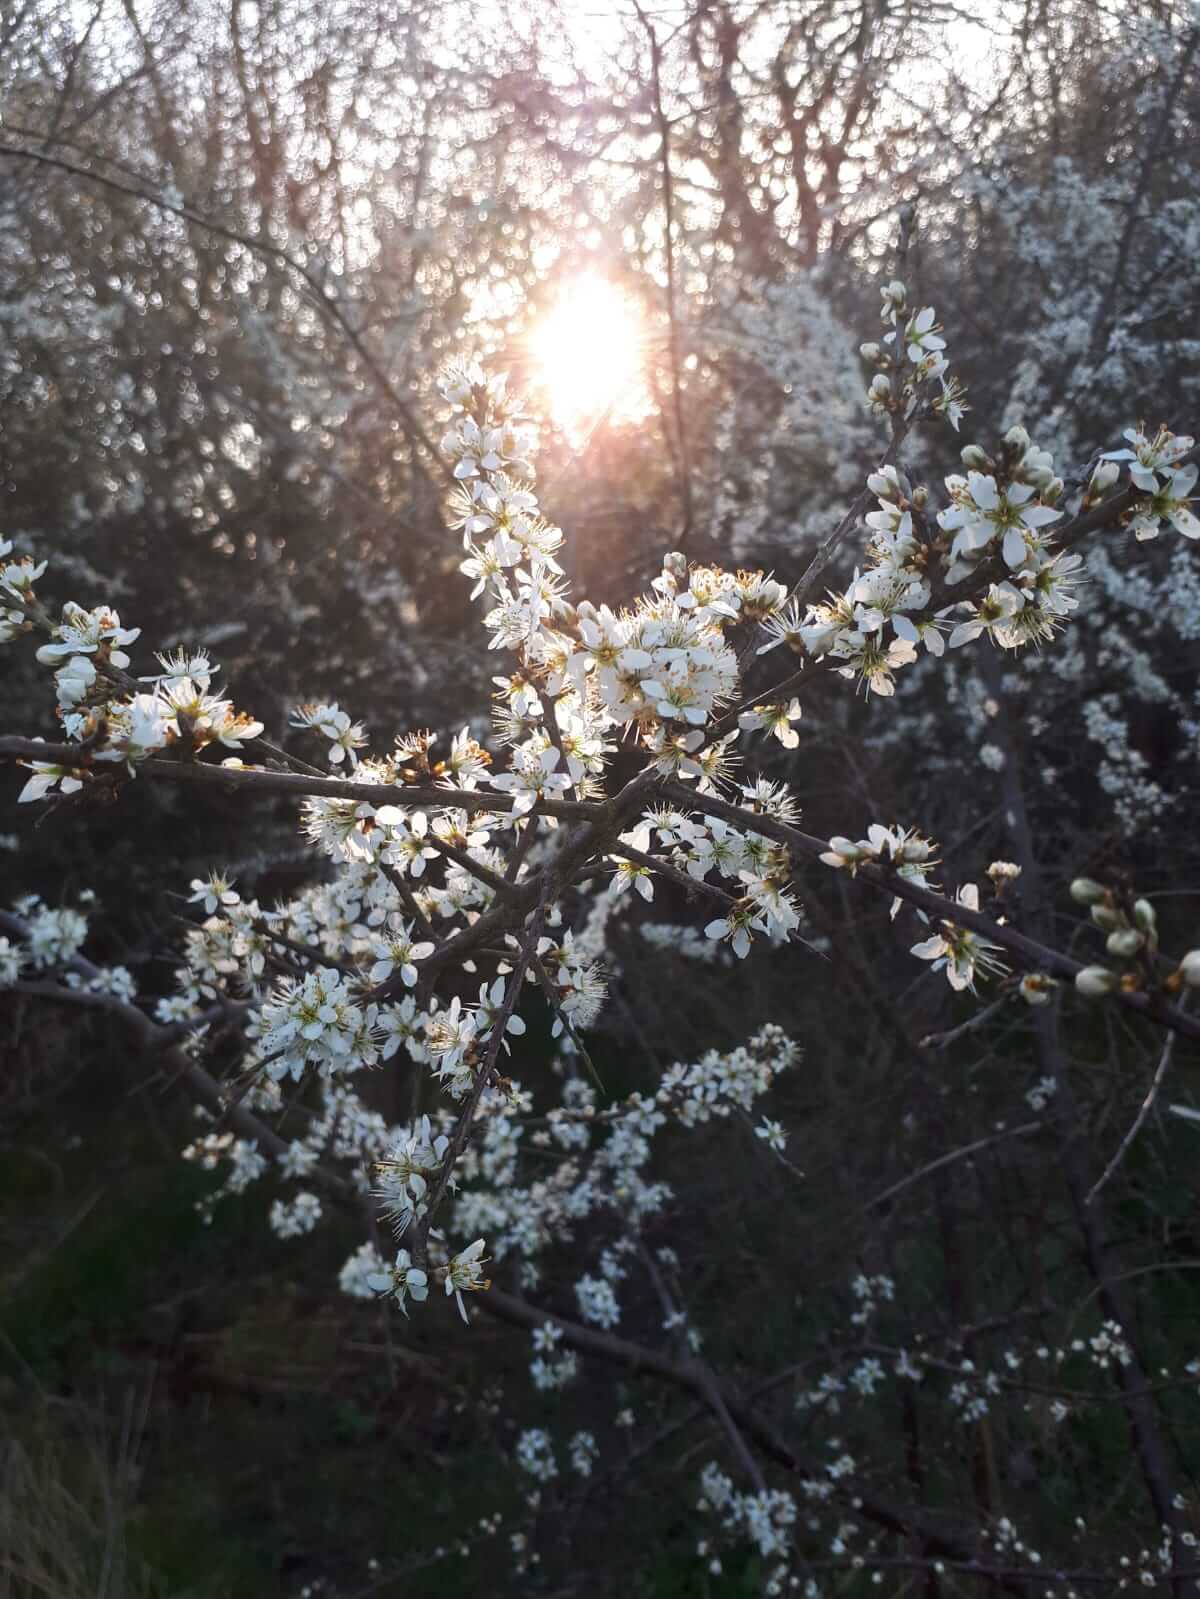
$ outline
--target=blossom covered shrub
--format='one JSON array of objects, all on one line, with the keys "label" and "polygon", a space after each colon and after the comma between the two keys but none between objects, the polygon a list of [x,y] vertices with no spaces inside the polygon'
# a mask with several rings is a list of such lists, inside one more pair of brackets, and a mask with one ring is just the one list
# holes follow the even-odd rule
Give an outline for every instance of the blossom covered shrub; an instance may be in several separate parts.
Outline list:
[{"label": "blossom covered shrub", "polygon": [[[130,970],[87,958],[88,920],[78,907],[25,898],[0,915],[0,983],[12,992],[104,1010],[177,1063],[210,1121],[183,1156],[219,1176],[205,1210],[258,1182],[272,1185],[269,1225],[282,1240],[309,1235],[332,1209],[360,1216],[365,1237],[340,1269],[341,1290],[424,1316],[450,1300],[465,1323],[472,1303],[529,1329],[534,1392],[570,1390],[588,1360],[647,1372],[691,1394],[719,1425],[728,1458],[705,1465],[697,1487],[702,1556],[719,1570],[722,1548],[751,1547],[765,1591],[837,1592],[838,1571],[979,1575],[1020,1592],[1034,1578],[1065,1594],[1102,1582],[1179,1586],[1193,1565],[1186,1501],[1171,1485],[1132,1330],[1103,1282],[1098,1329],[1045,1342],[1013,1333],[1001,1357],[976,1358],[977,1333],[903,1334],[892,1271],[848,1274],[843,1328],[789,1373],[790,1422],[734,1389],[707,1358],[707,1307],[688,1305],[689,1262],[669,1239],[681,1197],[670,1179],[674,1150],[692,1138],[750,1128],[739,1159],[762,1159],[803,1194],[793,1132],[771,1107],[780,1082],[804,1070],[804,1042],[755,1017],[742,1043],[669,1064],[627,1095],[606,1094],[588,1048],[606,1004],[606,953],[641,902],[684,904],[693,925],[657,936],[701,962],[750,963],[772,948],[798,963],[819,961],[823,944],[800,899],[803,872],[826,872],[887,904],[896,939],[954,992],[989,998],[955,1033],[1004,1013],[1032,1027],[1050,1063],[1057,1009],[1088,1027],[1091,1002],[1165,1037],[1158,1086],[1175,1038],[1200,1038],[1185,998],[1200,982],[1200,951],[1161,949],[1155,907],[1125,882],[1078,877],[1070,892],[1095,927],[1083,961],[1024,910],[1017,886],[1038,872],[1010,795],[1015,854],[943,890],[937,844],[916,827],[865,815],[830,839],[807,833],[787,780],[753,775],[756,752],[780,747],[774,771],[804,759],[804,698],[830,675],[878,706],[902,699],[905,671],[964,651],[1054,649],[1087,618],[1089,552],[1099,540],[1197,539],[1195,441],[1166,427],[1137,426],[1092,462],[1063,468],[1017,424],[993,444],[969,443],[939,490],[914,480],[903,461],[918,428],[966,429],[969,410],[934,313],[894,280],[882,287],[882,337],[863,346],[868,406],[890,435],[881,457],[805,572],[730,571],[669,553],[647,593],[625,609],[568,597],[560,530],[542,516],[535,488],[535,427],[503,378],[460,360],[442,374],[450,524],[459,534],[496,686],[492,736],[405,731],[379,752],[351,711],[331,702],[297,706],[295,752],[266,742],[263,725],[216,686],[220,671],[203,649],[159,653],[154,671],[135,670],[141,631],[102,599],[52,601],[54,565],[5,541],[1,577],[5,645],[33,644],[57,695],[58,743],[6,734],[0,752],[29,768],[18,801],[64,811],[121,799],[131,783],[294,798],[303,835],[328,868],[285,902],[265,907],[218,867],[189,885],[193,914],[170,995],[143,998]],[[1119,1564],[1097,1576],[1074,1547],[1050,1555],[983,1497],[942,1519],[881,1489],[870,1402],[936,1392],[955,1426],[981,1428],[1006,1397],[1044,1393],[1052,1423],[1124,1393],[1154,1512]],[[606,1458],[594,1431],[524,1427],[515,1445],[533,1525],[566,1474],[586,1483]],[[546,1016],[557,1066],[536,1094],[521,1078],[530,1020]],[[403,1073],[414,1089],[412,1119],[394,1123],[371,1104],[377,1073]],[[1026,1096],[1036,1132],[1066,1111],[1067,1084],[1047,1071]],[[862,541],[847,587],[818,595],[825,566],[853,535]],[[635,1343],[625,1326],[646,1293],[657,1307],[657,1331]],[[536,1537],[511,1533],[518,1579],[537,1563]]]}]

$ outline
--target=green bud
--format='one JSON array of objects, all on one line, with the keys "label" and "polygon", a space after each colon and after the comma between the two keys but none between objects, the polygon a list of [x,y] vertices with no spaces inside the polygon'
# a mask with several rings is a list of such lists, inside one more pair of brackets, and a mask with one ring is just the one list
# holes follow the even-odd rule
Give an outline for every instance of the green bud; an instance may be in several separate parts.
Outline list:
[{"label": "green bud", "polygon": [[1096,904],[1091,907],[1091,917],[1096,926],[1106,933],[1115,931],[1127,925],[1124,917],[1117,911],[1110,906],[1103,904]]},{"label": "green bud", "polygon": [[969,444],[962,449],[961,458],[964,466],[969,470],[985,471],[992,464],[986,452],[979,446],[975,444]]},{"label": "green bud", "polygon": [[1123,928],[1110,933],[1106,941],[1106,947],[1109,953],[1123,959],[1130,959],[1140,951],[1145,941],[1142,933],[1132,928]]},{"label": "green bud", "polygon": [[1144,933],[1153,933],[1156,928],[1156,913],[1152,904],[1144,898],[1140,898],[1133,904],[1135,925]]},{"label": "green bud", "polygon": [[1200,988],[1200,949],[1195,949],[1186,953],[1182,959],[1179,970],[1186,985],[1193,988]]},{"label": "green bud", "polygon": [[1075,976],[1076,991],[1085,998],[1099,999],[1114,991],[1119,981],[1118,976],[1102,966],[1089,966],[1081,969]]},{"label": "green bud", "polygon": [[1106,891],[1103,885],[1089,878],[1081,877],[1072,881],[1070,888],[1071,897],[1081,905],[1090,906],[1104,899]]}]

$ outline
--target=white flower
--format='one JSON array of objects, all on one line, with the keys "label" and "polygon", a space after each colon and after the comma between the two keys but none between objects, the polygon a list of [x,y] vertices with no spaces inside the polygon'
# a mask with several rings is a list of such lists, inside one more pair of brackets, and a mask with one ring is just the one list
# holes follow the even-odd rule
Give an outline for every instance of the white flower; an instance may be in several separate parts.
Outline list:
[{"label": "white flower", "polygon": [[1060,519],[1062,513],[1048,506],[1028,503],[1037,491],[1028,483],[1011,483],[1001,492],[993,475],[970,471],[966,479],[954,478],[946,480],[955,503],[938,515],[938,523],[944,530],[956,532],[950,554],[955,557],[981,550],[999,534],[1003,539],[1003,556],[1009,568],[1017,568],[1024,562],[1032,534],[1036,545],[1036,531]]},{"label": "white flower", "polygon": [[299,1140],[292,1140],[279,1156],[278,1161],[281,1170],[286,1177],[296,1179],[308,1176],[317,1165],[319,1158],[319,1150]]},{"label": "white flower", "polygon": [[187,903],[201,903],[207,915],[215,914],[220,908],[240,904],[240,896],[233,888],[231,882],[214,869],[206,879],[192,879],[189,885],[193,891]]},{"label": "white flower", "polygon": [[799,735],[790,724],[800,719],[802,713],[798,700],[794,698],[788,703],[782,703],[757,705],[739,715],[738,724],[743,731],[765,732],[777,738],[785,749],[795,749],[799,743]]},{"label": "white flower", "polygon": [[1192,437],[1175,435],[1162,427],[1152,439],[1138,429],[1125,430],[1124,436],[1134,447],[1108,452],[1100,458],[1105,461],[1128,461],[1131,480],[1137,487],[1152,495],[1157,494],[1160,486],[1158,477],[1172,474],[1180,461],[1192,448],[1195,442]]},{"label": "white flower", "polygon": [[413,923],[400,922],[395,931],[371,941],[372,951],[376,958],[368,974],[373,985],[385,982],[398,967],[405,987],[413,988],[418,980],[417,963],[433,954],[435,945],[428,941],[413,941]]},{"label": "white flower", "polygon": [[786,1145],[786,1135],[781,1123],[764,1118],[755,1130],[756,1136],[764,1140],[773,1151],[782,1153]]},{"label": "white flower", "polygon": [[[0,539],[0,589],[20,600],[30,597],[34,585],[46,569],[47,561],[35,564],[30,557],[23,557],[14,562],[7,562],[3,559],[11,553],[12,545],[10,541]],[[18,617],[23,613],[15,613]]]},{"label": "white flower", "polygon": [[322,1209],[319,1199],[314,1194],[303,1192],[298,1194],[290,1204],[277,1200],[272,1205],[269,1219],[272,1230],[281,1238],[301,1236],[312,1231],[320,1217]]},{"label": "white flower", "polygon": [[710,921],[704,929],[706,938],[729,942],[738,959],[744,959],[749,953],[752,940],[750,925],[753,919],[753,907],[732,907],[728,916]]},{"label": "white flower", "polygon": [[299,979],[285,978],[261,1006],[256,1029],[269,1076],[278,1081],[289,1074],[299,1081],[308,1065],[315,1064],[324,1076],[357,1069],[375,1063],[380,1047],[376,1027],[377,1009],[374,1005],[362,1006],[347,980],[334,969],[319,967]]},{"label": "white flower", "polygon": [[[647,901],[653,901],[654,889],[650,870],[643,864],[622,858],[619,853],[612,853],[608,857],[616,866],[612,887],[614,893],[622,893],[632,886]],[[619,841],[644,854],[650,851],[650,825],[642,824],[633,830],[619,835]]]},{"label": "white flower", "polygon": [[576,1285],[575,1292],[581,1315],[585,1321],[607,1330],[616,1326],[620,1319],[620,1309],[611,1284],[603,1278],[584,1276]]},{"label": "white flower", "polygon": [[519,1436],[516,1447],[516,1460],[521,1469],[542,1483],[548,1483],[558,1475],[558,1468],[555,1461],[551,1442],[547,1434],[541,1429],[528,1429]]},{"label": "white flower", "polygon": [[1058,1082],[1054,1076],[1047,1076],[1040,1079],[1038,1083],[1026,1093],[1026,1100],[1034,1111],[1038,1113],[1045,1109],[1047,1102],[1058,1091]]},{"label": "white flower", "polygon": [[1160,522],[1167,521],[1187,539],[1200,539],[1200,521],[1190,508],[1190,497],[1200,471],[1195,464],[1169,474],[1166,485],[1152,494],[1150,499],[1136,507],[1131,526],[1139,542],[1157,537]]},{"label": "white flower", "polygon": [[357,764],[357,750],[366,743],[365,731],[361,723],[352,723],[348,715],[335,704],[301,705],[293,715],[290,725],[297,728],[311,729],[321,733],[332,742],[327,757],[331,765],[338,765],[348,758],[352,767]]},{"label": "white flower", "polygon": [[595,1437],[591,1432],[581,1431],[573,1435],[568,1446],[572,1469],[580,1476],[585,1478],[590,1477],[594,1465],[599,1455],[599,1449]]},{"label": "white flower", "polygon": [[359,1299],[369,1299],[373,1297],[372,1280],[387,1276],[388,1270],[384,1261],[372,1244],[364,1243],[345,1262],[340,1270],[338,1280],[341,1291],[351,1297]]},{"label": "white flower", "polygon": [[929,353],[938,352],[945,349],[945,342],[938,334],[935,325],[935,312],[933,307],[926,307],[910,319],[904,331],[903,338],[908,358],[914,365],[920,364]]},{"label": "white flower", "polygon": [[957,648],[986,632],[1001,628],[1013,618],[1024,606],[1024,597],[1011,583],[990,584],[986,597],[974,609],[974,614],[971,619],[956,626],[951,633],[948,641],[950,648]]},{"label": "white flower", "polygon": [[946,644],[942,634],[947,624],[945,620],[951,607],[937,613],[932,617],[915,623],[905,614],[896,614],[891,618],[894,631],[899,638],[913,644],[923,643],[928,653],[939,658],[944,654]]},{"label": "white flower", "polygon": [[160,674],[141,677],[138,681],[156,685],[173,683],[183,679],[193,680],[203,689],[207,690],[212,679],[221,669],[212,663],[206,652],[202,650],[191,653],[181,647],[173,655],[170,651],[156,653],[156,658],[164,670]]},{"label": "white flower", "polygon": [[428,1277],[424,1270],[413,1265],[408,1250],[399,1249],[393,1267],[366,1274],[366,1284],[375,1294],[393,1294],[402,1310],[407,1316],[406,1299],[410,1294],[415,1301],[424,1301],[428,1295]]},{"label": "white flower", "polygon": [[792,600],[785,609],[768,616],[761,623],[762,631],[768,635],[768,641],[758,647],[757,653],[762,655],[785,643],[794,653],[803,654],[805,649],[803,630],[804,620],[797,601]]},{"label": "white flower", "polygon": [[101,654],[108,663],[121,669],[129,665],[129,658],[121,647],[138,639],[141,629],[122,629],[117,613],[102,606],[89,611],[69,601],[63,608],[61,621],[55,630],[55,641],[39,647],[36,658],[44,664],[54,664],[64,657],[85,654]]},{"label": "white flower", "polygon": [[[92,992],[109,994],[127,1003],[131,1003],[137,996],[136,984],[132,975],[126,967],[118,965],[113,967],[101,967],[87,982],[87,989]],[[68,982],[72,982],[75,974],[68,974]]]},{"label": "white flower", "polygon": [[[490,986],[486,983],[482,984],[479,991],[479,1000],[474,1012],[478,1038],[485,1038],[499,1022],[505,1001],[506,987],[504,976],[500,975],[493,980]],[[526,1024],[520,1016],[514,1013],[508,1017],[505,1023],[505,1034],[520,1036],[526,1032]]]},{"label": "white flower", "polygon": [[97,678],[96,668],[90,658],[85,655],[71,657],[55,674],[55,679],[58,703],[64,709],[70,709],[80,704],[92,690]]},{"label": "white flower", "polygon": [[28,763],[34,774],[27,781],[18,796],[18,803],[27,803],[45,798],[54,788],[63,796],[79,791],[83,785],[75,769],[35,760]]},{"label": "white flower", "polygon": [[154,751],[163,747],[169,736],[176,732],[177,726],[167,706],[154,695],[138,693],[129,703],[124,717],[125,757],[130,764],[146,758]]},{"label": "white flower", "polygon": [[492,786],[513,795],[513,815],[527,814],[542,797],[552,798],[570,787],[570,775],[556,771],[560,761],[560,751],[540,737],[514,750],[512,770],[492,778]]},{"label": "white flower", "polygon": [[940,375],[941,393],[933,402],[934,410],[945,417],[955,431],[959,431],[961,421],[969,408],[965,402],[965,390],[957,377]]},{"label": "white flower", "polygon": [[[1007,969],[1002,961],[993,954],[999,947],[979,934],[947,919],[941,922],[942,931],[912,947],[911,953],[922,959],[932,961],[934,971],[944,969],[951,987],[958,991],[969,988],[974,993],[976,972],[999,973]],[[956,901],[966,909],[977,912],[979,907],[978,887],[972,883],[960,887]]]},{"label": "white flower", "polygon": [[995,860],[988,865],[987,876],[998,886],[1014,881],[1022,875],[1022,868],[1015,863],[1002,860]]},{"label": "white flower", "polygon": [[821,854],[819,858],[822,862],[836,869],[849,869],[853,875],[856,868],[863,860],[875,860],[876,852],[870,844],[857,843],[841,836],[835,836],[829,840],[829,850]]},{"label": "white flower", "polygon": [[490,1281],[482,1277],[484,1240],[480,1238],[465,1249],[451,1258],[445,1269],[445,1288],[447,1295],[454,1294],[463,1322],[469,1321],[462,1296],[463,1292],[483,1291],[490,1287]]},{"label": "white flower", "polygon": [[19,946],[14,946],[6,936],[0,936],[0,989],[11,986],[18,980],[22,962],[21,952]]}]

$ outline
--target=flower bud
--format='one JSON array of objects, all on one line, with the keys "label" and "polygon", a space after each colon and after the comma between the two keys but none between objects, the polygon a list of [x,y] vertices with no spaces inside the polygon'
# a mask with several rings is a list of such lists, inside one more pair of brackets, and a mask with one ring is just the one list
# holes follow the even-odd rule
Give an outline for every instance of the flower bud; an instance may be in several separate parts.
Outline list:
[{"label": "flower bud", "polygon": [[917,510],[924,510],[928,504],[929,492],[927,486],[923,485],[918,485],[913,491],[911,497],[911,503],[913,508]]},{"label": "flower bud", "polygon": [[1179,969],[1184,983],[1189,987],[1200,988],[1200,948],[1187,952],[1182,958]]},{"label": "flower bud", "polygon": [[1091,907],[1091,917],[1096,926],[1107,933],[1116,931],[1126,925],[1124,917],[1117,911],[1107,904],[1096,904]]},{"label": "flower bud", "polygon": [[892,503],[896,503],[909,492],[909,483],[890,465],[879,472],[872,473],[868,476],[867,485],[871,492],[880,499]]},{"label": "flower bud", "polygon": [[867,363],[877,363],[881,358],[881,348],[878,343],[873,341],[861,344],[859,352],[861,357]]},{"label": "flower bud", "polygon": [[1104,899],[1106,892],[1104,886],[1090,878],[1081,877],[1072,881],[1070,888],[1071,897],[1079,904],[1087,906],[1095,904]]},{"label": "flower bud", "polygon": [[868,392],[873,398],[881,399],[891,397],[891,383],[886,374],[877,374],[872,380]]},{"label": "flower bud", "polygon": [[1089,495],[1099,495],[1105,493],[1117,483],[1120,475],[1120,468],[1118,463],[1109,461],[1102,461],[1097,466],[1092,476],[1089,487]]},{"label": "flower bud", "polygon": [[1054,505],[1060,500],[1065,489],[1065,483],[1061,477],[1054,476],[1041,487],[1041,498],[1045,504]]},{"label": "flower bud", "polygon": [[1123,959],[1130,959],[1138,953],[1145,941],[1142,933],[1132,928],[1122,928],[1110,933],[1106,941],[1106,947],[1109,953]]},{"label": "flower bud", "polygon": [[991,464],[990,459],[985,451],[977,444],[969,444],[962,449],[961,456],[963,464],[968,470],[985,471]]},{"label": "flower bud", "polygon": [[1031,1006],[1043,1005],[1050,1000],[1053,988],[1057,986],[1054,979],[1043,973],[1029,973],[1022,978],[1019,987],[1020,996]]},{"label": "flower bud", "polygon": [[1156,913],[1152,904],[1144,898],[1139,898],[1134,905],[1134,923],[1143,933],[1152,934],[1156,929]]},{"label": "flower bud", "polygon": [[1099,999],[1114,991],[1118,985],[1119,980],[1115,974],[1100,966],[1083,967],[1075,976],[1076,991],[1085,998]]},{"label": "flower bud", "polygon": [[893,280],[882,287],[881,293],[886,307],[902,308],[906,301],[907,292],[904,283],[898,280]]},{"label": "flower bud", "polygon": [[1011,449],[1025,452],[1030,446],[1030,437],[1026,429],[1020,425],[1014,425],[1004,436],[1004,443]]}]

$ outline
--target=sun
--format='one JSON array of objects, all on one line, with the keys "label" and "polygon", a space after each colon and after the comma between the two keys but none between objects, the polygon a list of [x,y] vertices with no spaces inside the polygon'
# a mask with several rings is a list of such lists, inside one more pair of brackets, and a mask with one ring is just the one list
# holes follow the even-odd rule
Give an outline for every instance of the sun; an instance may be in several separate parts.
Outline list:
[{"label": "sun", "polygon": [[640,313],[630,299],[601,276],[589,274],[574,279],[564,287],[556,305],[531,333],[532,380],[545,388],[552,417],[569,436],[587,432],[609,413],[625,416],[638,412],[643,386],[643,347],[645,335]]}]

